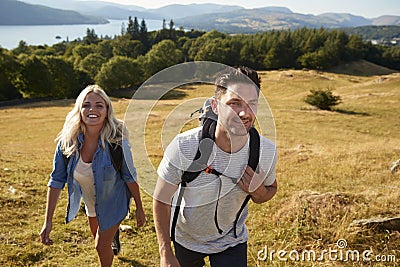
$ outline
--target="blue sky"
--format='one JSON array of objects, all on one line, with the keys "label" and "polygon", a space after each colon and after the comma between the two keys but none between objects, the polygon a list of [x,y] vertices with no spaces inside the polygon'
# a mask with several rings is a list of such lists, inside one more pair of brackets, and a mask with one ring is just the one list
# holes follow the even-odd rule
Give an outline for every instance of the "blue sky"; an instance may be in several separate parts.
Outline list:
[{"label": "blue sky", "polygon": [[155,8],[171,4],[209,3],[215,2],[213,3],[232,5],[238,5],[248,8],[252,8],[270,6],[282,6],[290,8],[294,12],[315,15],[328,12],[345,13],[349,13],[366,17],[367,18],[372,18],[384,15],[393,15],[400,16],[400,0],[249,0],[245,1],[241,0],[176,0],[172,1],[164,0],[152,0],[148,1],[138,0],[102,0],[104,1],[141,6],[147,8]]}]

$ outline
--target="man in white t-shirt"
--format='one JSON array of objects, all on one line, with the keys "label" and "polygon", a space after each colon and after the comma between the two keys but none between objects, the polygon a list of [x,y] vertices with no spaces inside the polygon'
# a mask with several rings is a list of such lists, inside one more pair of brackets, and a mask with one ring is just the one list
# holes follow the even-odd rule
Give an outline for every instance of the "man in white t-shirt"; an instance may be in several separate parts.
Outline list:
[{"label": "man in white t-shirt", "polygon": [[[178,188],[182,181],[182,174],[190,167],[202,140],[202,126],[177,135],[166,150],[157,172],[159,176],[155,190],[153,204],[154,218],[159,246],[160,260],[160,266],[172,266],[191,267],[204,266],[204,258],[208,256],[212,267],[234,266],[238,267],[247,266],[247,244],[248,234],[245,224],[248,212],[245,202],[246,196],[250,196],[252,201],[259,204],[270,200],[275,194],[277,190],[277,183],[275,177],[275,167],[277,159],[276,147],[274,143],[260,135],[259,163],[256,172],[248,164],[250,150],[249,139],[249,132],[255,122],[258,104],[260,85],[260,79],[256,71],[246,67],[229,68],[218,76],[215,83],[215,95],[211,102],[212,109],[218,118],[215,130],[215,140],[212,146],[212,151],[207,161],[209,168],[217,172],[202,171],[193,181],[187,183],[178,211],[179,215],[176,220],[176,225],[172,224],[173,230],[170,235],[171,220],[173,213],[170,203],[176,202]],[[171,239],[174,245],[175,255],[172,250]]]}]

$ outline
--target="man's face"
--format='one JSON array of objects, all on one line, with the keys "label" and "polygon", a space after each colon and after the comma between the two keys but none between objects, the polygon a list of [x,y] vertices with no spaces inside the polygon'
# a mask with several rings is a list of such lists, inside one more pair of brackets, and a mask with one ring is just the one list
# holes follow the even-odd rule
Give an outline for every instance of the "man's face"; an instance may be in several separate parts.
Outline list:
[{"label": "man's face", "polygon": [[226,93],[221,95],[214,105],[213,110],[218,114],[218,121],[230,135],[236,135],[241,136],[246,135],[255,122],[256,114],[257,114],[258,98],[257,89],[255,85],[250,83],[236,83],[231,85],[228,85]]}]

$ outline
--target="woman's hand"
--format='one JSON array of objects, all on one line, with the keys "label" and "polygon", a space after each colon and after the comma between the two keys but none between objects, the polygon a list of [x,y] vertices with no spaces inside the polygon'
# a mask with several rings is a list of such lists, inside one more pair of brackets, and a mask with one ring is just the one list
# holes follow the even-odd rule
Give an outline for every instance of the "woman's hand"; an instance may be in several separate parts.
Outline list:
[{"label": "woman's hand", "polygon": [[50,233],[52,229],[52,223],[47,223],[45,222],[40,233],[41,241],[43,244],[48,245],[52,245],[54,240],[50,239]]},{"label": "woman's hand", "polygon": [[136,211],[136,216],[137,226],[140,227],[144,225],[146,221],[146,218],[143,208],[137,208]]}]

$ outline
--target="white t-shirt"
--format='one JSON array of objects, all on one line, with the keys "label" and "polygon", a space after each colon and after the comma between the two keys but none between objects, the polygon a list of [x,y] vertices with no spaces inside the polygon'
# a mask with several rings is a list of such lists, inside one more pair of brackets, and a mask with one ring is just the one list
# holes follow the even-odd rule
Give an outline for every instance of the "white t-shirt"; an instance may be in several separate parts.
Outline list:
[{"label": "white t-shirt", "polygon": [[75,179],[79,184],[81,188],[82,192],[83,199],[85,204],[85,208],[87,216],[92,217],[96,217],[95,206],[95,194],[94,177],[92,167],[92,163],[85,163],[80,156],[79,160],[76,166],[73,174]]},{"label": "white t-shirt", "polygon": [[[247,241],[248,235],[245,223],[248,213],[247,206],[242,212],[236,227],[237,239],[234,235],[233,227],[236,216],[247,195],[237,184],[248,162],[249,146],[249,140],[244,147],[235,153],[226,153],[214,144],[213,149],[207,164],[222,174],[220,178],[216,175],[203,172],[193,181],[187,184],[183,197],[180,211],[175,231],[175,240],[185,248],[203,253],[217,253]],[[199,127],[177,135],[167,148],[163,158],[158,168],[158,175],[167,182],[177,185],[181,183],[182,172],[187,169],[194,158],[198,148],[202,128]],[[270,185],[276,180],[275,167],[277,158],[276,147],[274,143],[264,137],[260,136],[260,156],[259,165],[267,174],[263,185]],[[223,232],[219,233],[214,220],[217,203],[217,218],[219,227]],[[171,221],[175,209],[171,208]],[[175,193],[174,200],[178,199]]]}]

